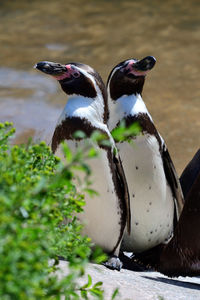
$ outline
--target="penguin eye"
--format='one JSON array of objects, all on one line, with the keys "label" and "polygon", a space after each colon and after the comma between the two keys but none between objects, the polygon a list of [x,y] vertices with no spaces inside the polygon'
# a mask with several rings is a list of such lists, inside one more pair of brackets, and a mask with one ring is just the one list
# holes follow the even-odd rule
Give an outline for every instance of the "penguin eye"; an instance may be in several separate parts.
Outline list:
[{"label": "penguin eye", "polygon": [[74,78],[76,78],[80,77],[80,73],[76,72],[74,72],[73,75]]}]

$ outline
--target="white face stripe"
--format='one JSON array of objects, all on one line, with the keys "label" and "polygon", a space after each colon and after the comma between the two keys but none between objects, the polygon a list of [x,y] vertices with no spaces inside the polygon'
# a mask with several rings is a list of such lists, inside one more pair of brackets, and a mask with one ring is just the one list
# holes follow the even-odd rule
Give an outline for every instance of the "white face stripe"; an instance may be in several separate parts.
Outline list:
[{"label": "white face stripe", "polygon": [[132,59],[131,59],[124,61],[124,64],[122,65],[121,65],[117,67],[116,67],[113,69],[111,74],[110,75],[109,82],[108,80],[107,86],[109,90],[109,88],[110,82],[113,76],[116,72],[117,71],[123,67],[123,65],[126,64],[128,64],[130,62],[136,62],[136,60]]},{"label": "white face stripe", "polygon": [[[97,92],[97,98],[99,94],[100,96],[101,94],[102,98],[103,100],[103,96],[101,91],[99,87],[96,82],[96,81],[92,75],[90,74],[85,70],[79,67],[75,66],[77,70],[79,70],[82,74],[90,79],[94,85]],[[103,103],[104,105],[104,102]]]},{"label": "white face stripe", "polygon": [[96,90],[98,88],[98,86],[93,76],[90,74],[85,70],[80,67],[77,66],[72,64],[73,68],[74,67],[81,73],[86,77],[87,77],[91,80],[95,87]]}]

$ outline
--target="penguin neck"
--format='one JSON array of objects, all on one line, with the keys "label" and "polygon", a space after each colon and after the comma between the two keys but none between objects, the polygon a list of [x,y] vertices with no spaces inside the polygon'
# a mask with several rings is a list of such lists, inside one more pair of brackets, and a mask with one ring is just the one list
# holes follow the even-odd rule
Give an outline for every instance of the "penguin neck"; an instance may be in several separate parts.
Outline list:
[{"label": "penguin neck", "polygon": [[74,95],[70,95],[63,111],[58,121],[57,125],[61,124],[64,120],[74,118],[78,118],[86,120],[96,127],[100,127],[97,125],[105,123],[104,122],[104,102],[103,98],[99,95],[97,94],[96,98],[91,98],[73,94]]},{"label": "penguin neck", "polygon": [[124,95],[115,100],[114,100],[109,97],[109,108],[110,116],[108,124],[109,124],[109,129],[111,130],[115,128],[119,123],[119,122],[128,117],[136,117],[141,114],[143,114],[148,115],[151,121],[153,122],[153,121],[150,115],[142,98],[141,94],[135,93],[137,94],[125,95]]},{"label": "penguin neck", "polygon": [[90,137],[94,130],[98,130],[103,133],[108,135],[112,142],[112,138],[104,119],[104,100],[101,96],[97,94],[96,98],[91,98],[78,95],[70,95],[63,111],[58,121],[55,129],[53,134],[51,146],[53,153],[55,153],[60,143],[65,140],[74,140],[74,133],[80,130],[84,132],[87,137]]}]

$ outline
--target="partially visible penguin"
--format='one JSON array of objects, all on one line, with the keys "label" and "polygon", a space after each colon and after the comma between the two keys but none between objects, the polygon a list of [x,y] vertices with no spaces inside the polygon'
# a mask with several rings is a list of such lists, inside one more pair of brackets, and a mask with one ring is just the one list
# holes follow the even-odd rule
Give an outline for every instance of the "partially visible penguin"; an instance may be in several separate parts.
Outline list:
[{"label": "partially visible penguin", "polygon": [[100,194],[92,198],[85,194],[86,205],[84,208],[84,213],[78,214],[79,220],[84,223],[83,234],[87,234],[95,244],[100,246],[107,253],[112,256],[105,265],[110,268],[120,270],[122,265],[118,257],[119,250],[124,232],[125,226],[130,227],[130,212],[128,191],[122,166],[112,138],[106,124],[107,120],[107,96],[105,87],[99,74],[89,66],[81,63],[69,63],[65,65],[46,61],[43,61],[36,64],[36,68],[43,72],[52,76],[57,79],[63,90],[68,96],[68,101],[59,119],[53,135],[51,147],[53,152],[58,156],[64,157],[60,150],[60,142],[66,141],[71,149],[78,149],[85,141],[82,139],[74,137],[74,133],[79,130],[83,131],[86,136],[86,140],[89,140],[92,133],[97,130],[104,134],[111,143],[111,147],[98,146],[100,156],[90,164],[92,173],[92,188]]},{"label": "partially visible penguin", "polygon": [[194,157],[184,170],[181,176],[181,181],[185,196],[185,201],[183,209],[173,237],[167,245],[164,245],[158,260],[154,267],[159,271],[170,277],[187,276],[200,276],[200,206],[200,150],[198,150]]},{"label": "partially visible penguin", "polygon": [[[160,272],[170,277],[187,276],[200,276],[200,199],[200,151],[199,149],[193,158],[185,168],[181,176],[181,182],[185,197],[184,206],[179,221],[174,232],[173,238],[166,244],[161,244],[140,254],[137,254],[137,262],[143,265],[148,265]],[[128,261],[126,267],[132,269],[133,261]]]},{"label": "partially visible penguin", "polygon": [[154,57],[148,56],[141,60],[133,59],[129,59],[122,62],[115,66],[108,77],[107,86],[109,111],[110,115],[108,125],[110,131],[119,126],[120,123],[123,119],[127,127],[137,121],[140,125],[141,129],[141,134],[132,137],[133,145],[125,141],[117,143],[118,148],[128,185],[130,197],[131,217],[131,236],[126,232],[123,239],[121,250],[140,253],[163,243],[167,243],[172,236],[174,229],[183,207],[183,197],[179,181],[165,143],[155,126],[151,116],[148,111],[142,99],[142,92],[147,72],[153,68],[156,61]]}]

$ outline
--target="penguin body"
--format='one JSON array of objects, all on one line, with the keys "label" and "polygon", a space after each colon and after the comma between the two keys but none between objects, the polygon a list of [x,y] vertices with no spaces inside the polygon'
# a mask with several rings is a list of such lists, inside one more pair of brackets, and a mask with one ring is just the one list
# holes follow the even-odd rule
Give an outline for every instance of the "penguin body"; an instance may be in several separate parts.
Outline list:
[{"label": "penguin body", "polygon": [[[185,196],[184,206],[178,223],[175,229],[172,239],[166,244],[161,244],[151,249],[137,255],[133,258],[139,265],[148,266],[170,277],[187,276],[200,276],[200,234],[199,230],[200,224],[200,151],[199,149],[193,158],[185,168],[181,176],[182,180],[182,186]],[[133,264],[132,260],[129,260],[125,267],[131,269]]]},{"label": "penguin body", "polygon": [[183,205],[183,200],[180,185],[176,173],[165,144],[162,138],[158,132],[148,111],[144,103],[141,95],[146,73],[154,66],[156,60],[151,56],[139,61],[133,59],[122,62],[113,69],[109,76],[107,86],[109,110],[110,115],[107,127],[111,130],[119,126],[120,122],[123,120],[128,128],[133,122],[138,122],[141,128],[141,133],[135,137],[133,135],[131,144],[126,141],[117,143],[117,145],[123,166],[129,190],[130,197],[131,219],[131,236],[125,233],[122,244],[121,250],[139,253],[148,250],[161,243],[166,243],[171,237],[176,223]]},{"label": "penguin body", "polygon": [[[162,164],[162,159],[159,153],[159,146],[155,137],[149,134],[140,135],[134,140],[134,144],[118,145],[118,147],[125,172],[129,189],[132,221],[131,226],[131,236],[125,233],[122,246],[126,251],[140,252],[155,246],[161,242],[166,241],[170,238],[173,230],[174,205],[173,196],[169,186],[165,184],[165,176]],[[132,164],[132,168],[130,168],[130,164]]]},{"label": "penguin body", "polygon": [[155,268],[159,271],[170,277],[187,276],[200,276],[200,234],[199,230],[200,224],[200,150],[198,150],[194,157],[188,164],[184,170],[181,177],[182,179],[182,185],[185,195],[185,201],[183,209],[173,237],[168,244],[163,246],[162,252],[155,262]]},{"label": "penguin body", "polygon": [[[87,234],[92,240],[92,242],[101,247],[107,254],[118,256],[119,249],[124,231],[127,221],[130,217],[128,192],[122,167],[112,138],[106,124],[107,118],[107,101],[105,87],[98,73],[90,67],[86,65],[78,63],[72,63],[64,65],[48,62],[39,62],[36,67],[42,71],[55,77],[59,82],[63,90],[69,97],[68,101],[59,119],[52,138],[52,151],[63,159],[63,155],[60,150],[61,142],[66,141],[71,149],[75,151],[80,148],[88,142],[93,132],[97,130],[104,134],[112,147],[97,145],[99,156],[91,161],[86,162],[91,168],[91,174],[92,188],[99,194],[92,197],[85,193],[85,200],[86,204],[83,213],[78,214],[78,218],[84,225],[83,234]],[[118,260],[107,264],[107,267],[121,269],[121,264]],[[81,130],[85,134],[85,138],[75,138],[74,133]]]}]

